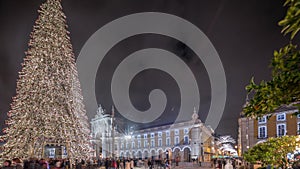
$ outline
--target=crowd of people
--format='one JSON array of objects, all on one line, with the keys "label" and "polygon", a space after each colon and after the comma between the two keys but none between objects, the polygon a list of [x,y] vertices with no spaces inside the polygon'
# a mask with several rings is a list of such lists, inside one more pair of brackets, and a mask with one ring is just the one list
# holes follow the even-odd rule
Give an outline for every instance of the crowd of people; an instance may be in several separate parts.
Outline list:
[{"label": "crowd of people", "polygon": [[74,165],[71,168],[71,162],[67,159],[44,159],[30,158],[27,160],[22,160],[18,158],[15,158],[11,160],[5,160],[2,165],[0,169],[72,169],[70,168],[79,169],[98,169],[102,168],[109,169],[132,169],[135,167],[142,167],[148,169],[153,169],[155,165],[165,169],[170,169],[171,167],[169,160],[165,159],[161,160],[141,159],[134,159],[124,158],[112,159],[108,158],[104,159],[90,160],[85,161],[83,160],[76,160]]},{"label": "crowd of people", "polygon": [[135,167],[140,167],[148,169],[152,169],[155,167],[153,166],[158,166],[161,168],[170,169],[170,164],[169,160],[165,159],[160,160],[146,159],[139,159],[123,158],[119,158],[115,160],[107,158],[99,161],[98,162],[98,167],[101,166],[105,166],[105,169],[132,169]]},{"label": "crowd of people", "polygon": [[22,160],[18,158],[15,158],[11,160],[5,160],[2,165],[1,168],[2,169],[70,169],[70,163],[68,159],[49,159],[47,160],[42,158],[40,159],[34,158],[30,158],[22,161]]}]

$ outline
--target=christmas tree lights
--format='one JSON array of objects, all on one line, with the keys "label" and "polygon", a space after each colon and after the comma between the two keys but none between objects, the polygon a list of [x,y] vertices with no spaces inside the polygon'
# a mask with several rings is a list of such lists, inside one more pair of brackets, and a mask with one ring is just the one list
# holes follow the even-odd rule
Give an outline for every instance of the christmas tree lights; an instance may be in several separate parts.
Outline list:
[{"label": "christmas tree lights", "polygon": [[9,126],[3,130],[4,135],[0,137],[0,140],[5,142],[1,156],[3,158],[14,158],[43,157],[44,149],[46,144],[53,143],[59,145],[65,145],[68,150],[68,157],[74,161],[76,159],[84,159],[88,158],[90,149],[89,144],[89,135],[90,133],[88,121],[83,103],[73,51],[66,23],[66,18],[62,10],[60,0],[47,0],[40,8],[38,17],[31,33],[27,51],[17,83],[16,95],[13,99],[6,123]]}]

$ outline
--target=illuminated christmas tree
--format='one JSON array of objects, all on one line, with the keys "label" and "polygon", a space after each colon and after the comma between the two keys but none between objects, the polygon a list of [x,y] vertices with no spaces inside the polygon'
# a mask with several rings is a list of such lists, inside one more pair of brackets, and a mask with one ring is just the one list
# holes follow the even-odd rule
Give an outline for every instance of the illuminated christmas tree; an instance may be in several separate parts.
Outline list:
[{"label": "illuminated christmas tree", "polygon": [[16,95],[13,99],[6,123],[8,126],[4,131],[4,135],[0,137],[0,140],[5,142],[1,156],[3,158],[12,158],[17,157],[21,158],[34,157],[43,157],[44,153],[45,145],[50,144],[62,145],[67,148],[68,157],[72,160],[76,159],[86,159],[90,150],[89,143],[89,135],[90,133],[88,121],[85,110],[76,68],[75,63],[74,55],[67,29],[66,18],[62,10],[60,0],[48,0],[40,6],[39,16],[35,23],[28,46],[28,50],[24,59],[17,83]]}]

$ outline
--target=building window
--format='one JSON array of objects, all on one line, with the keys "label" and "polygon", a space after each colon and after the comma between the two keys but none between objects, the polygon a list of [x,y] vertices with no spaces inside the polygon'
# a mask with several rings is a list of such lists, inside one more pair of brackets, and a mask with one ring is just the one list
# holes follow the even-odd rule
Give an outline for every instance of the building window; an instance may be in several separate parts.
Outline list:
[{"label": "building window", "polygon": [[176,136],[175,139],[175,145],[178,145],[179,143],[179,136]]},{"label": "building window", "polygon": [[267,136],[267,127],[265,126],[259,126],[258,129],[258,138],[266,138]]},{"label": "building window", "polygon": [[162,132],[158,132],[158,137],[162,137]]},{"label": "building window", "polygon": [[121,143],[121,149],[125,148],[124,147],[124,143]]},{"label": "building window", "polygon": [[145,148],[149,145],[148,144],[147,140],[144,140],[144,146]]},{"label": "building window", "polygon": [[[300,114],[297,114],[297,118],[300,118]],[[296,113],[298,113],[297,111]]]},{"label": "building window", "polygon": [[132,142],[132,148],[135,148],[135,142]]},{"label": "building window", "polygon": [[138,141],[138,148],[141,148],[141,141]]},{"label": "building window", "polygon": [[187,136],[184,136],[184,143],[185,145],[189,144],[189,136],[185,135]]},{"label": "building window", "polygon": [[175,135],[179,135],[179,130],[177,129],[175,129],[174,133],[175,131]]},{"label": "building window", "polygon": [[286,135],[286,124],[277,124],[277,136],[280,137]]},{"label": "building window", "polygon": [[184,130],[184,134],[188,134],[189,131],[188,128],[185,128]]},{"label": "building window", "polygon": [[166,131],[166,136],[169,137],[170,135],[170,131]]},{"label": "building window", "polygon": [[297,133],[299,136],[300,132],[300,122],[298,122],[297,125]]},{"label": "building window", "polygon": [[148,138],[147,137],[147,134],[144,134],[144,139]]},{"label": "building window", "polygon": [[168,138],[170,137],[166,138],[166,146],[169,146],[170,144],[170,138]]},{"label": "building window", "polygon": [[162,139],[158,139],[158,146],[161,147],[162,145]]},{"label": "building window", "polygon": [[126,145],[126,149],[128,149],[129,144],[127,142]]},{"label": "building window", "polygon": [[137,139],[140,139],[141,137],[141,135],[137,135]]},{"label": "building window", "polygon": [[284,113],[279,113],[281,114],[277,114],[277,121],[285,121],[286,119],[286,114]]},{"label": "building window", "polygon": [[266,123],[266,116],[262,116],[264,117],[259,117],[258,119],[258,123],[261,124],[262,124]]},{"label": "building window", "polygon": [[153,133],[151,133],[151,138],[154,138],[155,134]]},{"label": "building window", "polygon": [[153,140],[151,140],[151,147],[155,147],[155,141]]}]

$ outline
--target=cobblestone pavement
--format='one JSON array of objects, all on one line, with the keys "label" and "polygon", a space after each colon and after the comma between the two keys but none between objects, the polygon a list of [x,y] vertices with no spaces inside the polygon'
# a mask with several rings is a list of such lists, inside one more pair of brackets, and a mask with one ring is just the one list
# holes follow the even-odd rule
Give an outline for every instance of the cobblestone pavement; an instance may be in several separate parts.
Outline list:
[{"label": "cobblestone pavement", "polygon": [[[171,169],[212,169],[214,168],[199,166],[175,166],[173,167],[169,168]],[[147,169],[149,168],[141,167],[134,167],[134,169]],[[154,168],[152,169],[157,169],[155,168]]]},{"label": "cobblestone pavement", "polygon": [[[168,169],[213,169],[212,167],[204,166],[200,166],[196,164],[191,164],[187,165],[181,165],[177,166],[173,165]],[[142,166],[140,167],[134,167],[134,169],[149,169],[148,167]],[[153,166],[152,169],[165,169],[164,167],[158,166]],[[105,167],[103,166],[99,168],[96,169],[105,169]]]},{"label": "cobblestone pavement", "polygon": [[[183,166],[173,166],[169,169],[214,169],[211,167],[204,166],[194,165],[185,165]],[[134,169],[147,169],[149,168],[142,166],[144,167],[134,167]],[[165,169],[162,167],[154,167],[151,169]]]}]

